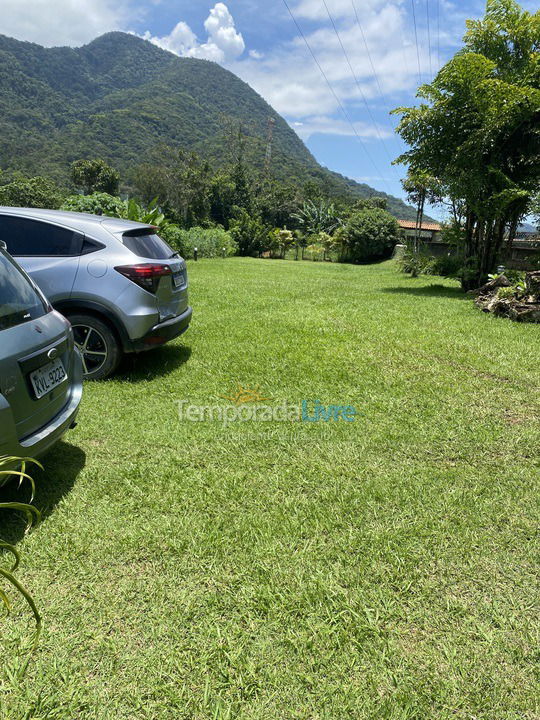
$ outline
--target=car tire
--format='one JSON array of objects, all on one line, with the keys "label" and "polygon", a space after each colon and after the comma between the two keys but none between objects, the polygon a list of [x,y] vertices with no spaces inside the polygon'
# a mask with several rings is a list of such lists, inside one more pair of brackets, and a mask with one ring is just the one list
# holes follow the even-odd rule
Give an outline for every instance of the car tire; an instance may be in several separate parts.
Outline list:
[{"label": "car tire", "polygon": [[101,380],[112,374],[117,368],[122,356],[122,350],[117,337],[108,324],[96,316],[83,314],[68,314],[67,317],[72,325],[76,344],[81,353],[83,360],[83,371],[85,380]]}]

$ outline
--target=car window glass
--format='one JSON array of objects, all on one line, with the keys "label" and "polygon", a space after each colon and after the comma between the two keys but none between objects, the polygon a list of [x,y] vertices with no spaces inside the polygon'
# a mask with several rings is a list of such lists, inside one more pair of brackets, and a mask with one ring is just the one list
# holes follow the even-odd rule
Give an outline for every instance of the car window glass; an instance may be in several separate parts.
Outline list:
[{"label": "car window glass", "polygon": [[174,253],[170,246],[155,233],[144,230],[142,231],[129,231],[123,234],[123,244],[133,253],[141,258],[157,260],[168,259],[172,257]]},{"label": "car window glass", "polygon": [[8,257],[0,252],[0,331],[8,328],[41,317],[47,313],[47,307],[42,299],[26,276],[16,267]]},{"label": "car window glass", "polygon": [[85,237],[80,254],[83,255],[87,255],[102,249],[106,246],[96,241],[91,241],[86,238]]},{"label": "car window glass", "polygon": [[24,218],[0,215],[0,239],[6,243],[8,251],[15,257],[34,256],[75,256],[80,254],[84,236],[77,232],[51,224]]}]

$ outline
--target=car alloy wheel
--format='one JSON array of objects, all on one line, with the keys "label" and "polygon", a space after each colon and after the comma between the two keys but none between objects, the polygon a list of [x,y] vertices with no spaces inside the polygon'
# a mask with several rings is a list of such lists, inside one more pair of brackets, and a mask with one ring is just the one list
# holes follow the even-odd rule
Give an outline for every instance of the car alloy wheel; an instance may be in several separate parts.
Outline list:
[{"label": "car alloy wheel", "polygon": [[83,371],[86,376],[90,376],[99,373],[107,361],[108,355],[108,346],[103,336],[96,328],[84,325],[73,325],[73,331],[76,345],[82,355]]}]

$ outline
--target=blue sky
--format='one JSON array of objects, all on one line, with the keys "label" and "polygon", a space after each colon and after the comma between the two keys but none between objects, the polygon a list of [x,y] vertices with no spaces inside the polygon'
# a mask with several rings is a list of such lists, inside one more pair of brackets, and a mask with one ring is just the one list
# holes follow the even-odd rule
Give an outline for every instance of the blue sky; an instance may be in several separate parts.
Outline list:
[{"label": "blue sky", "polygon": [[[3,0],[0,33],[46,45],[80,45],[111,29],[134,32],[175,53],[214,60],[240,75],[285,117],[319,161],[331,169],[394,195],[403,196],[400,181],[404,173],[402,166],[392,166],[391,161],[405,148],[393,130],[398,119],[389,115],[390,108],[413,104],[417,84],[429,81],[440,66],[459,48],[467,17],[481,17],[486,3],[479,0],[285,0],[328,80],[329,87],[282,0],[228,0],[219,3],[202,0],[55,0],[54,21],[45,0]],[[530,10],[537,10],[537,1],[525,0],[521,5]]]}]

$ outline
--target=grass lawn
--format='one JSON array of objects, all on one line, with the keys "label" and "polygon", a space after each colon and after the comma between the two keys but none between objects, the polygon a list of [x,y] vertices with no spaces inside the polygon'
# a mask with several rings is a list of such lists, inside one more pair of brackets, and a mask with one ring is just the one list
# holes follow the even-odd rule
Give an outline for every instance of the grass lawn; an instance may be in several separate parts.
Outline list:
[{"label": "grass lawn", "polygon": [[[35,595],[44,616],[44,633],[23,683],[13,678],[32,628],[31,616],[18,599],[13,616],[1,619],[1,720],[337,719],[414,720],[454,719],[519,720],[539,718],[538,574],[540,328],[483,315],[447,280],[399,276],[391,262],[366,267],[235,258],[190,264],[194,324],[181,341],[124,364],[114,380],[87,385],[79,425],[47,458],[47,472],[38,474],[37,505],[46,511],[43,522],[24,539],[20,525],[5,517],[2,536],[17,540],[24,559],[19,575]],[[318,400],[325,404],[355,405],[359,413],[354,422],[180,422],[176,408],[179,399],[202,405],[225,404],[238,385],[259,387],[272,404]],[[11,486],[0,492],[0,500],[16,496]]]}]

